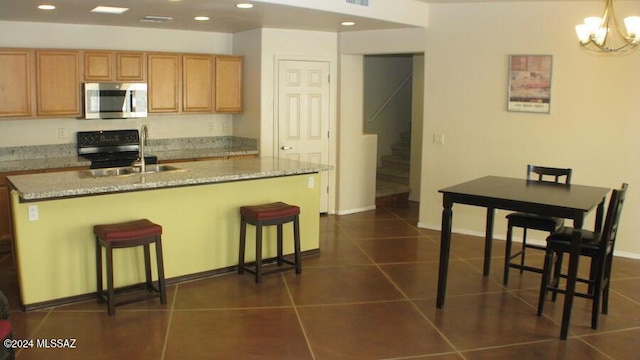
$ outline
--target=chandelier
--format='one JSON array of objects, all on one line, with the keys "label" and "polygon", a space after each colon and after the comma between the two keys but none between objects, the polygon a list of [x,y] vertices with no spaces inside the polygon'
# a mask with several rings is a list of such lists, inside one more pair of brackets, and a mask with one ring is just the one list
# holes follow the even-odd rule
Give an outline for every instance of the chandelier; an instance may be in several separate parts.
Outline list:
[{"label": "chandelier", "polygon": [[607,53],[624,52],[634,48],[640,44],[640,16],[631,16],[624,19],[625,32],[621,27],[619,22],[615,15],[613,4],[613,0],[605,0],[606,4],[602,17],[588,17],[584,19],[584,23],[576,26],[576,32],[581,46],[588,50]]}]

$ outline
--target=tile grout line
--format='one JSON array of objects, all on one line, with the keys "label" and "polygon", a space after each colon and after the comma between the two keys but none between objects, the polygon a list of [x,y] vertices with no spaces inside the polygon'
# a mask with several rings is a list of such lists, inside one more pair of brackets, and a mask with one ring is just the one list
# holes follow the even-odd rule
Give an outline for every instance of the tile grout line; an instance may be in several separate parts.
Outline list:
[{"label": "tile grout line", "polygon": [[308,335],[301,318],[296,304],[291,293],[287,280],[282,272],[280,275],[284,283],[286,289],[294,311],[304,337],[311,356],[315,360],[316,358],[315,354],[311,345]]},{"label": "tile grout line", "polygon": [[175,307],[175,304],[177,300],[180,284],[176,284],[173,297],[169,311],[169,318],[167,324],[163,346],[160,359],[163,360],[165,359],[168,341],[169,339],[169,335],[173,318],[174,311]]},{"label": "tile grout line", "polygon": [[[360,244],[356,241],[347,233],[347,235],[354,244],[358,249],[381,273],[393,286],[404,298],[404,300],[409,302],[411,305],[420,315],[444,340],[456,353],[466,359],[456,346],[450,341],[448,337],[437,328],[434,323],[429,320],[417,306],[400,288],[388,275],[379,265],[379,264],[372,259],[368,253],[361,248]],[[396,214],[385,208],[385,210],[390,211],[394,216],[398,216]],[[341,224],[337,223],[338,227],[343,230]],[[403,218],[402,222],[406,222]]]}]

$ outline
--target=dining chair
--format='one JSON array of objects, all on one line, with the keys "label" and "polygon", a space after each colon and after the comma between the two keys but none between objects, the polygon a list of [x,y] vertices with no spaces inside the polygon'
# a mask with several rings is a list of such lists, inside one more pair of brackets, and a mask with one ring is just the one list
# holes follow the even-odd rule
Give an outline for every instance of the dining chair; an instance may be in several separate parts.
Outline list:
[{"label": "dining chair", "polygon": [[[578,277],[576,281],[588,285],[586,292],[575,292],[575,296],[592,299],[592,318],[591,325],[592,329],[597,329],[598,318],[600,310],[600,303],[602,302],[602,313],[607,315],[610,280],[614,249],[619,221],[627,190],[629,184],[623,183],[621,190],[613,190],[610,200],[602,232],[595,232],[582,229],[578,229],[581,235],[580,256],[585,256],[591,258],[591,270],[588,279]],[[567,290],[559,288],[560,278],[567,278],[566,274],[562,274],[562,262],[563,254],[571,252],[571,244],[574,227],[564,227],[550,235],[547,239],[546,253],[540,289],[537,316],[542,315],[547,292],[552,291],[552,300],[555,301],[558,293],[565,294]],[[553,265],[554,254],[556,258],[555,265]]]},{"label": "dining chair", "polygon": [[[507,214],[508,226],[506,241],[505,258],[503,280],[503,284],[506,286],[509,280],[509,272],[510,268],[514,268],[519,269],[521,274],[526,270],[531,272],[542,273],[542,268],[525,265],[525,253],[528,248],[540,250],[544,250],[545,246],[533,244],[527,244],[527,229],[543,231],[551,233],[559,229],[564,223],[564,219],[542,215],[518,212]],[[568,168],[558,168],[528,165],[527,168],[527,181],[533,181],[555,183],[561,184],[561,179],[564,178],[564,185],[569,185],[571,182],[572,169]],[[512,240],[514,227],[523,228],[522,245],[521,250],[512,254]],[[520,257],[519,263],[513,260]]]}]

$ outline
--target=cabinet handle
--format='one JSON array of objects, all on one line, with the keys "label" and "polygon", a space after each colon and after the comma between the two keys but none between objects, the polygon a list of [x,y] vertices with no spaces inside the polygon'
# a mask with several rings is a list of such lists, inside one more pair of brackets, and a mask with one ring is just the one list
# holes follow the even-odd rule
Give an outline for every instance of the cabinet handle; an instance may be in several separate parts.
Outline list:
[{"label": "cabinet handle", "polygon": [[290,146],[289,146],[281,146],[280,149],[283,150],[290,150],[294,148]]}]

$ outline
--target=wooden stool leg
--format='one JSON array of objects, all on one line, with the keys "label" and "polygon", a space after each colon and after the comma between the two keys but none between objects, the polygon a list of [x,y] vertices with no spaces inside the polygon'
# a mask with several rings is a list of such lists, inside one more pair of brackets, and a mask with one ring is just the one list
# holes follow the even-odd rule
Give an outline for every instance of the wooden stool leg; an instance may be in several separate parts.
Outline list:
[{"label": "wooden stool leg", "polygon": [[283,262],[282,263],[283,255],[283,224],[277,224],[277,255],[276,259],[278,267],[282,266]]},{"label": "wooden stool leg", "polygon": [[167,302],[166,288],[164,271],[163,260],[163,253],[162,249],[161,236],[158,236],[155,243],[156,255],[157,268],[158,276],[158,288],[159,288],[161,304],[166,304]]},{"label": "wooden stool leg", "polygon": [[102,246],[100,243],[98,238],[96,236],[96,276],[97,276],[96,280],[97,288],[96,286],[97,292],[97,300],[99,304],[103,304],[103,287],[102,252]]},{"label": "wooden stool leg", "polygon": [[111,316],[115,314],[115,292],[114,287],[113,264],[113,250],[110,244],[107,244],[106,249],[106,256],[107,278],[107,284],[108,300],[107,298],[108,306],[108,315]]},{"label": "wooden stool leg", "polygon": [[300,239],[299,216],[295,216],[293,224],[294,234],[294,254],[295,260],[296,274],[301,274],[301,250]]},{"label": "wooden stool leg", "polygon": [[145,284],[147,292],[152,292],[153,290],[152,275],[151,269],[150,252],[150,248],[149,244],[144,244],[143,247],[144,254],[145,272]]},{"label": "wooden stool leg", "polygon": [[255,227],[256,229],[256,248],[255,271],[255,283],[261,283],[262,279],[262,226],[260,222],[258,222]]},{"label": "wooden stool leg", "polygon": [[238,270],[238,274],[243,274],[245,269],[244,268],[245,260],[246,228],[247,226],[246,221],[244,217],[241,217],[240,235],[240,239],[238,267],[237,272]]}]

